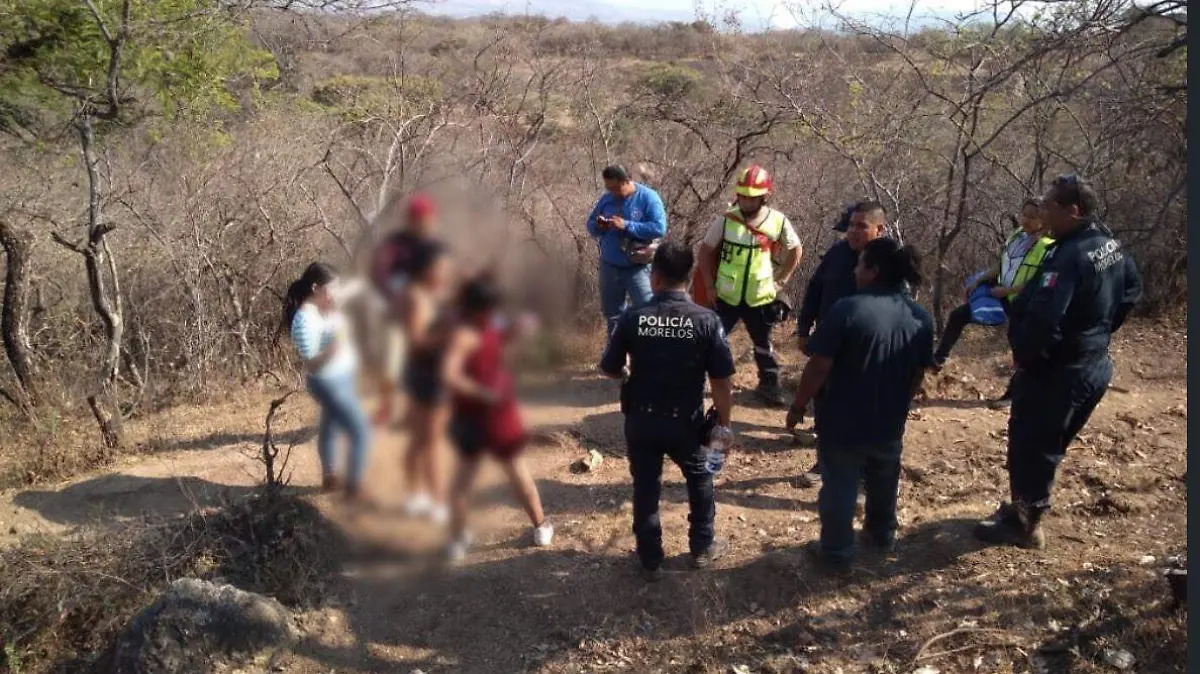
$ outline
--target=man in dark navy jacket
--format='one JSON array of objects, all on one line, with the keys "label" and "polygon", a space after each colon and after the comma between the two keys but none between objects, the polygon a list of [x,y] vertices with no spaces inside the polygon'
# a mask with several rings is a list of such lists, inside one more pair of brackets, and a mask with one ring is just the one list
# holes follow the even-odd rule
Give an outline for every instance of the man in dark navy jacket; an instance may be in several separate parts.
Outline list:
[{"label": "man in dark navy jacket", "polygon": [[1048,508],[1057,469],[1071,443],[1099,403],[1114,375],[1109,350],[1112,334],[1119,329],[1142,295],[1141,277],[1132,258],[1107,227],[1095,220],[1098,200],[1091,187],[1075,175],[1057,178],[1043,199],[1042,216],[1054,241],[1038,274],[1015,299],[1008,337],[1020,375],[1015,379],[1009,427],[1008,459],[1012,503],[1002,503],[994,515],[976,526],[975,535],[986,542],[1032,548],[1045,547],[1040,523]]},{"label": "man in dark navy jacket", "polygon": [[[846,232],[846,237],[832,245],[822,257],[807,286],[797,320],[797,332],[801,350],[808,356],[808,341],[814,325],[829,316],[832,306],[841,299],[857,292],[855,270],[860,252],[872,241],[882,236],[886,225],[886,210],[880,203],[868,200],[859,202],[848,209],[846,215],[835,229]],[[820,464],[818,459],[805,475],[809,482],[820,481]]]}]

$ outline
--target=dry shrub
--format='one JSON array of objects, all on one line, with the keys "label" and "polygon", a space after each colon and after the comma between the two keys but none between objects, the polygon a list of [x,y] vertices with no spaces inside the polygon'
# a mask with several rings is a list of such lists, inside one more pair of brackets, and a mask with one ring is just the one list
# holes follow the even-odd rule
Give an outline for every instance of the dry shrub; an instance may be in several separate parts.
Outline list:
[{"label": "dry shrub", "polygon": [[74,417],[68,410],[48,408],[38,409],[36,419],[14,416],[0,420],[0,428],[6,428],[6,438],[12,441],[12,447],[20,447],[21,451],[8,454],[0,458],[0,490],[42,482],[60,480],[110,463],[116,457],[99,443],[98,439],[84,431],[90,431],[89,421]]},{"label": "dry shrub", "polygon": [[326,581],[335,575],[341,536],[308,501],[286,496],[270,499],[255,496],[221,509],[164,522],[135,522],[115,529],[89,531],[75,538],[29,537],[21,545],[0,553],[0,574],[6,580],[0,587],[0,665],[13,672],[80,671],[103,649],[131,616],[155,598],[171,581],[185,576],[220,581],[276,598],[288,606],[312,606],[323,596]]},{"label": "dry shrub", "polygon": [[563,371],[581,367],[589,368],[598,360],[606,345],[607,337],[603,324],[597,324],[591,329],[546,331],[532,337],[518,348],[514,358],[515,364],[522,372],[537,374],[563,373]]}]

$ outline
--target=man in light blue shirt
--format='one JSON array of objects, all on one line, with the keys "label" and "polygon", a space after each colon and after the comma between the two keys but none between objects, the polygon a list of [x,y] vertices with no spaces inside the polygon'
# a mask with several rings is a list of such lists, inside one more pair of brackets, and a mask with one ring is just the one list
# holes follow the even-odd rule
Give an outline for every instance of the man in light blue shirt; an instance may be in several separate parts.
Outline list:
[{"label": "man in light blue shirt", "polygon": [[608,324],[610,334],[618,318],[625,307],[627,295],[632,308],[640,308],[652,298],[649,263],[654,251],[653,242],[666,236],[667,225],[665,210],[660,196],[651,188],[632,181],[624,168],[616,165],[605,168],[602,173],[606,191],[600,198],[588,218],[587,227],[590,234],[600,241],[600,262],[599,275],[601,307]]}]

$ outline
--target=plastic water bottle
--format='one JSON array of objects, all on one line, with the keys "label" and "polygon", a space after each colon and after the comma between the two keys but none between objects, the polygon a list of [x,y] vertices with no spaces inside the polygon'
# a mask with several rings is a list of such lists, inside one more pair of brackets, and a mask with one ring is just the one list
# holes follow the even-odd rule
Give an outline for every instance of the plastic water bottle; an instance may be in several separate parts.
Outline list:
[{"label": "plastic water bottle", "polygon": [[722,451],[714,447],[705,447],[706,453],[706,457],[705,469],[711,474],[715,476],[722,472],[725,460],[725,457]]},{"label": "plastic water bottle", "polygon": [[719,474],[723,469],[725,461],[725,456],[723,452],[727,440],[727,436],[717,431],[710,440],[709,445],[705,446],[706,459],[705,466],[707,471],[714,476]]}]

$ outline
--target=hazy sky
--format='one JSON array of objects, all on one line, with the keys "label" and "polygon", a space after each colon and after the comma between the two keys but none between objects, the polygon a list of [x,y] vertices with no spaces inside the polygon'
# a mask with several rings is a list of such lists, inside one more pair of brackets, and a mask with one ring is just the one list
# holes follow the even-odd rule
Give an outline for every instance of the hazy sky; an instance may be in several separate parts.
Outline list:
[{"label": "hazy sky", "polygon": [[[692,21],[702,14],[719,19],[728,10],[737,10],[747,29],[788,28],[817,22],[832,27],[833,21],[822,8],[824,1],[760,0],[597,0],[589,1],[569,0],[437,0],[425,10],[432,13],[459,16],[470,16],[496,12],[515,14],[527,13],[581,20],[594,17],[608,23],[658,21]],[[837,3],[840,12],[862,18],[903,17],[908,13],[911,4],[904,0],[842,0]],[[971,12],[980,4],[980,0],[917,0],[913,19],[921,24],[936,17],[950,18],[957,14]]]}]

